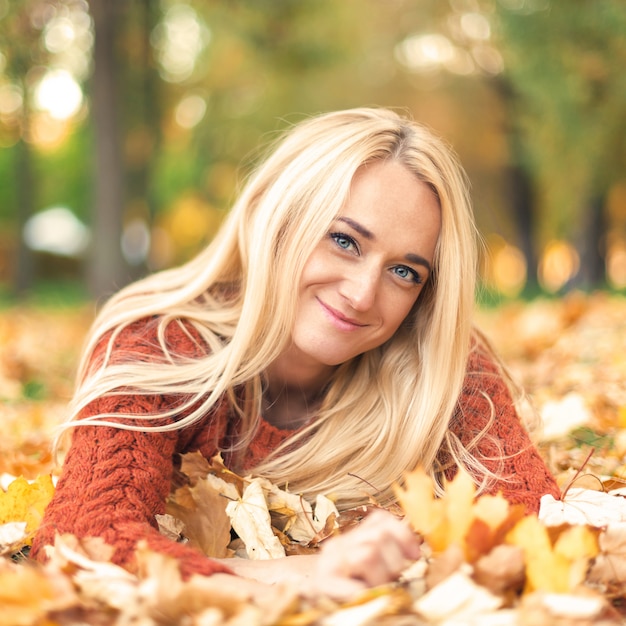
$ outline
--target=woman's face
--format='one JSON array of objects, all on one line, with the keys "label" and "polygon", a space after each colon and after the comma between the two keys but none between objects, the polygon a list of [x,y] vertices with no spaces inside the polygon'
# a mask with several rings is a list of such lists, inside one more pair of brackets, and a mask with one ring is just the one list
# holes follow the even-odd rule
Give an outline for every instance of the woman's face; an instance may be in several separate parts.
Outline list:
[{"label": "woman's face", "polygon": [[340,364],[362,353],[379,346],[392,337],[415,303],[430,274],[441,223],[439,203],[433,192],[401,163],[392,160],[373,163],[360,169],[354,178],[346,205],[308,259],[299,286],[297,315],[292,336],[291,356],[296,356],[300,366],[327,368]]}]

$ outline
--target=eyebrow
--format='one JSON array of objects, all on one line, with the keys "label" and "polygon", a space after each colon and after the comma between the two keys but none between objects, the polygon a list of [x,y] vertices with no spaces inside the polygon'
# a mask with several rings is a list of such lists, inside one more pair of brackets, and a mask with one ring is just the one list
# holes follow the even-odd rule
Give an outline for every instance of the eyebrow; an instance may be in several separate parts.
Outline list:
[{"label": "eyebrow", "polygon": [[[347,224],[366,239],[371,240],[375,240],[375,235],[361,224],[350,218],[341,216],[336,219]],[[432,268],[430,262],[419,254],[409,253],[404,256],[405,260],[414,264],[421,265],[427,268],[429,272],[432,272]]]}]

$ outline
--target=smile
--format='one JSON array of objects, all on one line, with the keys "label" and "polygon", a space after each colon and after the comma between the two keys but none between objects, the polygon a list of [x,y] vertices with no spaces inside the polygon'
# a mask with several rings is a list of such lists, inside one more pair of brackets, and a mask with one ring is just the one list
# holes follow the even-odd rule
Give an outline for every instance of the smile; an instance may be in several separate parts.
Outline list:
[{"label": "smile", "polygon": [[353,331],[368,325],[358,322],[360,321],[348,317],[326,304],[318,298],[316,298],[326,316],[337,329],[344,331]]}]

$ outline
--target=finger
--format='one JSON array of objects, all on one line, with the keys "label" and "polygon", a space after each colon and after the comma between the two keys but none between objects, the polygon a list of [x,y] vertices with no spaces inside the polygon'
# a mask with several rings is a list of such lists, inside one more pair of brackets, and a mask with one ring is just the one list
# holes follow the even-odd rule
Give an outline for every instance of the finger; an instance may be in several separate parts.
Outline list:
[{"label": "finger", "polygon": [[361,580],[372,586],[386,583],[395,579],[405,569],[409,562],[406,556],[406,551],[392,535],[382,536],[374,527],[366,532],[355,533],[351,536],[345,535],[341,541],[330,542],[322,552],[322,563],[326,570],[337,575]]},{"label": "finger", "polygon": [[363,523],[363,528],[369,532],[378,533],[381,543],[391,541],[396,543],[401,547],[404,557],[408,559],[417,559],[420,555],[420,540],[406,520],[397,518],[387,511],[374,511]]}]

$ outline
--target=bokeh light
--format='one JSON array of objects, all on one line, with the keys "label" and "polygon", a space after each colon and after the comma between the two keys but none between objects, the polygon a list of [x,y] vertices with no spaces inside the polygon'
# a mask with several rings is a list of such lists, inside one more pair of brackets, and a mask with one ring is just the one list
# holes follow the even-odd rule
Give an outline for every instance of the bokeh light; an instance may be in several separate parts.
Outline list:
[{"label": "bokeh light", "polygon": [[35,89],[35,105],[41,110],[47,111],[52,118],[60,120],[71,118],[79,111],[83,101],[83,93],[78,83],[68,71],[54,69],[48,71]]},{"label": "bokeh light", "polygon": [[169,82],[182,82],[191,76],[195,68],[198,57],[209,43],[211,36],[210,31],[192,7],[186,4],[175,4],[167,10],[162,22],[154,30],[151,39],[156,51],[161,70],[162,77]]},{"label": "bokeh light", "polygon": [[607,252],[606,263],[607,277],[611,285],[617,289],[626,289],[626,239],[612,243],[609,247]]},{"label": "bokeh light", "polygon": [[23,95],[21,89],[15,84],[8,82],[0,85],[0,116],[12,116],[20,112],[23,105]]},{"label": "bokeh light", "polygon": [[77,218],[71,210],[65,207],[52,207],[36,214],[29,219],[25,225],[23,235],[25,243],[33,250],[40,251],[67,257],[77,257],[84,253],[89,243],[90,237],[89,229]]},{"label": "bokeh light", "polygon": [[548,243],[544,250],[539,263],[539,273],[538,277],[540,285],[548,292],[555,293],[565,286],[578,272],[580,265],[580,261],[579,256],[574,247],[566,241],[555,240]]},{"label": "bokeh light", "polygon": [[455,47],[449,39],[443,35],[439,34],[424,34],[420,35],[413,35],[406,38],[397,46],[395,51],[397,59],[405,66],[409,69],[415,71],[424,71],[436,69],[449,63],[454,59],[455,53]]},{"label": "bokeh light", "polygon": [[461,15],[459,21],[460,26],[463,32],[468,38],[476,40],[488,40],[491,35],[491,27],[487,18],[480,13],[474,12],[468,12]]},{"label": "bokeh light", "polygon": [[127,223],[124,227],[121,240],[121,248],[124,257],[129,264],[135,266],[139,265],[147,259],[150,248],[150,243],[151,237],[148,225],[144,219],[140,218],[134,218]]},{"label": "bokeh light", "polygon": [[527,264],[524,256],[520,249],[509,243],[499,235],[493,234],[487,238],[487,256],[485,260],[483,271],[483,279],[490,288],[507,297],[513,298],[519,295],[526,285],[527,277]]},{"label": "bokeh light", "polygon": [[176,122],[179,126],[185,129],[191,129],[201,122],[205,115],[207,108],[206,99],[196,94],[192,94],[184,97],[177,106],[174,113]]}]

